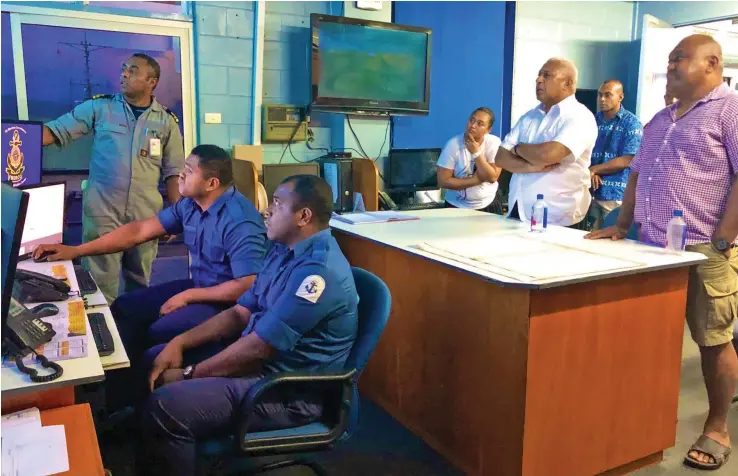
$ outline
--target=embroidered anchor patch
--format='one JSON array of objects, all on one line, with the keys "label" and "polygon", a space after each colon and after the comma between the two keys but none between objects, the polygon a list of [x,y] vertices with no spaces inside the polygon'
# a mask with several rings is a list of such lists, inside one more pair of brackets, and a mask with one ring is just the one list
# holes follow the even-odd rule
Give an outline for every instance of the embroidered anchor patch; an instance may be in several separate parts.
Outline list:
[{"label": "embroidered anchor patch", "polygon": [[297,290],[295,295],[313,303],[316,303],[322,294],[325,288],[325,280],[320,276],[316,275],[312,275],[305,278]]}]

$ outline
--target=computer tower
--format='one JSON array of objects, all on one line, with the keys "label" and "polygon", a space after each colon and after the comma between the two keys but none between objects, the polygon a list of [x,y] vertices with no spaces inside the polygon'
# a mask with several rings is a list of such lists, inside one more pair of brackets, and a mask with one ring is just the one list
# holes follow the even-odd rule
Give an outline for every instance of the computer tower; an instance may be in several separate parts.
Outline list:
[{"label": "computer tower", "polygon": [[354,204],[353,174],[352,159],[348,158],[327,158],[319,160],[321,177],[330,185],[333,195],[334,211],[339,212],[348,212],[353,210]]}]

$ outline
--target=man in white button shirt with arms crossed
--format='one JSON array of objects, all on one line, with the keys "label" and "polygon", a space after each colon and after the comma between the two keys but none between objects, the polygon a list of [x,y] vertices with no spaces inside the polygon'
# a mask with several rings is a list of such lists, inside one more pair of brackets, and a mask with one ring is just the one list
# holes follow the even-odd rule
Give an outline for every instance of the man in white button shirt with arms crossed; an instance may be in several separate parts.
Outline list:
[{"label": "man in white button shirt with arms crossed", "polygon": [[574,97],[577,81],[577,69],[573,63],[565,59],[551,58],[543,65],[536,80],[536,97],[542,103],[522,116],[503,141],[495,159],[496,165],[513,173],[510,184],[508,217],[527,221],[538,194],[544,194],[544,199],[548,205],[548,223],[563,226],[577,225],[585,218],[591,202],[589,169],[591,154],[597,138],[598,130],[594,115]]},{"label": "man in white button shirt with arms crossed", "polygon": [[501,140],[490,133],[494,120],[494,113],[487,107],[478,107],[471,115],[467,123],[465,133],[454,137],[447,142],[437,162],[437,175],[438,185],[446,189],[445,199],[447,207],[473,209],[491,213],[495,207],[501,209],[498,203],[493,203],[496,196],[501,169],[495,166],[494,162]]}]

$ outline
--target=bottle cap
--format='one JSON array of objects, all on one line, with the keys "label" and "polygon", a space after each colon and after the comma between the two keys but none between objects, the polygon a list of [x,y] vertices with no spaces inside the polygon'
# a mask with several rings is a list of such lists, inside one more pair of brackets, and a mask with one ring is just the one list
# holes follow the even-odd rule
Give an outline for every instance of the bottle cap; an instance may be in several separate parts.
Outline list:
[{"label": "bottle cap", "polygon": [[542,194],[537,194],[537,198],[538,200],[542,200],[544,197],[544,195]]},{"label": "bottle cap", "polygon": [[674,210],[673,212],[673,216],[678,217],[683,217],[683,211],[681,210]]}]

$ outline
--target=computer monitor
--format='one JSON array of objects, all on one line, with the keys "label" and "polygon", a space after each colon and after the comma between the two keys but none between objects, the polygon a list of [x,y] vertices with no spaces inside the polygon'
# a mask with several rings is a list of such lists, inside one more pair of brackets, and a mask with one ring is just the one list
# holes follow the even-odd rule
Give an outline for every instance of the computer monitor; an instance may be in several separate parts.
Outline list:
[{"label": "computer monitor", "polygon": [[29,194],[6,184],[0,184],[2,195],[1,199],[2,211],[1,219],[2,275],[2,302],[1,306],[2,320],[2,333],[5,335],[8,312],[14,283],[20,245],[29,199]]},{"label": "computer monitor", "polygon": [[41,183],[43,147],[43,122],[1,119],[1,148],[2,154],[1,181],[7,182],[16,187],[26,185],[33,185]]},{"label": "computer monitor", "polygon": [[39,244],[58,244],[62,242],[63,235],[66,186],[66,182],[57,182],[30,186],[19,187],[29,194],[28,208],[19,253],[21,259],[27,257]]},{"label": "computer monitor", "polygon": [[320,176],[320,170],[318,162],[309,162],[311,163],[289,164],[264,164],[262,169],[263,171],[263,183],[267,194],[268,202],[271,203],[274,191],[285,178],[295,175],[299,175],[303,174]]},{"label": "computer monitor", "polygon": [[389,173],[387,179],[390,190],[402,191],[425,190],[437,189],[436,165],[442,149],[392,149],[389,153]]}]

